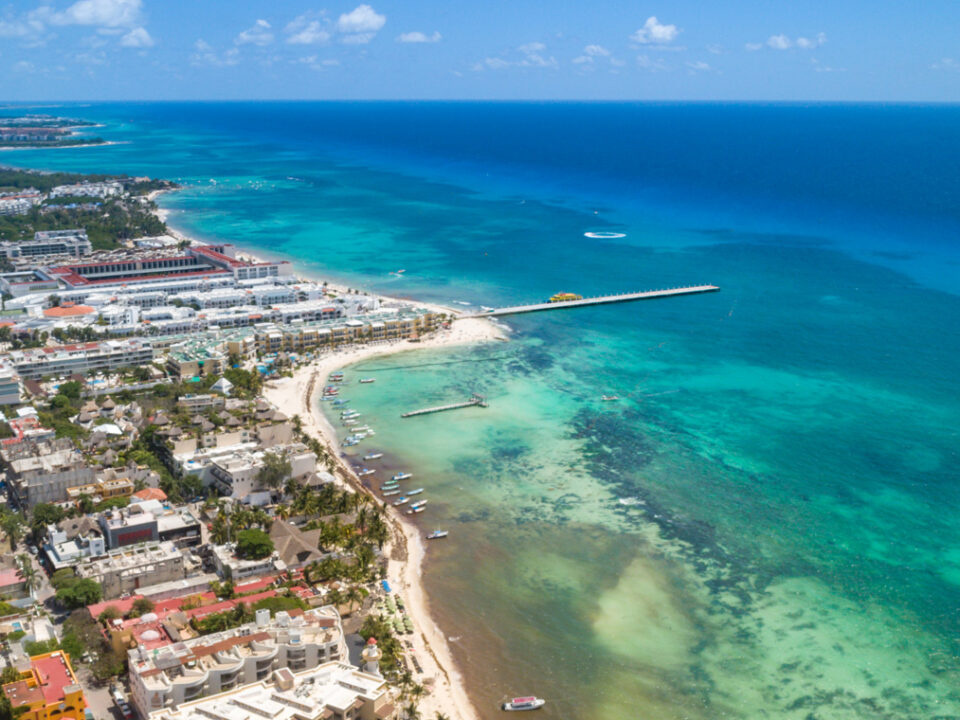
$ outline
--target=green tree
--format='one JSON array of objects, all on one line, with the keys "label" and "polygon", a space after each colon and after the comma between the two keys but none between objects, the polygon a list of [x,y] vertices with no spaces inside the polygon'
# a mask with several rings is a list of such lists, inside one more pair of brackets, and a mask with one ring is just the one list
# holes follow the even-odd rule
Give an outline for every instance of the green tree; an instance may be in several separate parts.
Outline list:
[{"label": "green tree", "polygon": [[31,556],[23,553],[17,556],[18,574],[23,580],[27,588],[31,594],[41,586],[41,576],[33,565]]},{"label": "green tree", "polygon": [[240,531],[237,536],[237,553],[239,557],[250,559],[258,559],[266,557],[272,553],[274,549],[274,545],[268,534],[261,530],[254,528]]},{"label": "green tree", "polygon": [[117,607],[112,605],[108,606],[98,615],[97,620],[105,624],[113,620],[121,618],[121,614]]},{"label": "green tree", "polygon": [[0,673],[0,684],[6,684],[20,680],[20,673],[17,668],[11,665],[6,665]]},{"label": "green tree", "polygon": [[69,381],[59,385],[57,394],[73,400],[78,400],[80,397],[83,385],[77,381]]},{"label": "green tree", "polygon": [[102,596],[102,589],[100,585],[90,578],[83,578],[76,581],[57,590],[56,595],[58,601],[65,606],[69,608],[77,608],[90,605],[101,600]]},{"label": "green tree", "polygon": [[263,455],[262,466],[256,476],[256,480],[259,485],[275,490],[279,489],[284,480],[290,477],[292,470],[290,461],[283,455],[279,453],[268,452]]},{"label": "green tree", "polygon": [[153,611],[155,606],[153,602],[146,598],[137,598],[133,603],[129,615],[132,617],[140,617],[145,614]]}]

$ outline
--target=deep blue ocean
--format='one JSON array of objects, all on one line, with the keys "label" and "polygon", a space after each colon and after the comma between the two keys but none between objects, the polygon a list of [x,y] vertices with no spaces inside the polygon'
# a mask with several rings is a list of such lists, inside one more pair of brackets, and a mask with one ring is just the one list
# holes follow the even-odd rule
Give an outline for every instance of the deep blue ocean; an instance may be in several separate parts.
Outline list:
[{"label": "deep blue ocean", "polygon": [[[370,360],[356,371],[379,379],[353,396],[393,466],[413,469],[432,499],[423,527],[450,529],[448,542],[431,546],[425,575],[430,598],[483,717],[493,717],[503,695],[533,692],[551,700],[541,715],[557,718],[960,718],[960,474],[957,469],[960,410],[960,106],[547,103],[301,103],[90,104],[51,111],[103,122],[94,132],[117,143],[106,147],[5,153],[3,161],[28,167],[128,173],[181,180],[186,189],[161,199],[175,228],[294,260],[302,271],[380,292],[470,306],[536,301],[562,290],[590,294],[705,282],[722,286],[717,294],[536,315],[508,320],[512,342]],[[400,422],[399,412],[474,392],[486,394],[491,407]],[[584,236],[597,230],[624,234],[611,240]]]}]

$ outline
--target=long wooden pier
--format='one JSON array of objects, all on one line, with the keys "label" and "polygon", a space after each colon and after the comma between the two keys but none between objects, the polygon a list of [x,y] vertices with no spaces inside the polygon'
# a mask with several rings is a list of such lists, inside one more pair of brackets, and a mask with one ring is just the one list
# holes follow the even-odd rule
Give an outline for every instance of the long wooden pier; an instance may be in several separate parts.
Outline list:
[{"label": "long wooden pier", "polygon": [[718,286],[710,285],[691,286],[602,296],[566,301],[550,302],[493,309],[489,311],[464,315],[460,317],[492,317],[551,310],[567,309],[575,307],[642,300],[714,292],[721,290]]},{"label": "long wooden pier", "polygon": [[488,406],[484,397],[480,395],[474,394],[471,399],[463,402],[446,405],[427,408],[413,411],[401,414],[401,418],[405,418],[463,408],[474,406],[484,407]]}]

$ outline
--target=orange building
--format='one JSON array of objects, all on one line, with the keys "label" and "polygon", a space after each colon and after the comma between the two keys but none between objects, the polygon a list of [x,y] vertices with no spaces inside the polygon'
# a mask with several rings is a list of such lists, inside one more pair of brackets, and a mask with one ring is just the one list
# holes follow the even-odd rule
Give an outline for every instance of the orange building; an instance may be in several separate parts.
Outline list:
[{"label": "orange building", "polygon": [[22,673],[20,680],[2,686],[3,692],[11,704],[15,716],[20,720],[84,720],[86,703],[83,693],[70,664],[69,656],[63,650],[32,657],[30,671]]}]

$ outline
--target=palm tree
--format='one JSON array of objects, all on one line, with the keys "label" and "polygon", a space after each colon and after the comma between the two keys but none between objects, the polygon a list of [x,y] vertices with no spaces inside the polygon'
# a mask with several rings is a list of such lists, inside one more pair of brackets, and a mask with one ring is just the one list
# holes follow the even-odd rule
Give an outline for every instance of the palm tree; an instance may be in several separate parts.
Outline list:
[{"label": "palm tree", "polygon": [[19,566],[18,571],[19,575],[23,580],[27,588],[32,593],[41,586],[41,579],[39,574],[33,566],[31,557],[26,554],[21,554],[17,556],[17,561]]},{"label": "palm tree", "polygon": [[412,701],[404,709],[406,720],[420,720],[421,716],[417,707]]},{"label": "palm tree", "polygon": [[289,505],[284,504],[280,504],[276,506],[274,513],[277,518],[281,520],[286,520],[292,515],[292,511]]},{"label": "palm tree", "polygon": [[[351,606],[355,604],[357,605],[357,611],[361,608],[365,596],[362,590],[355,585],[351,585],[348,589],[344,596],[345,601]],[[351,607],[351,612],[354,609]]]},{"label": "palm tree", "polygon": [[343,604],[344,600],[344,595],[339,590],[334,588],[328,591],[326,598],[329,603],[335,607],[339,608],[339,606]]},{"label": "palm tree", "polygon": [[23,535],[23,530],[24,526],[22,517],[17,513],[5,512],[0,517],[0,527],[8,538],[11,552],[16,549],[17,544]]}]

